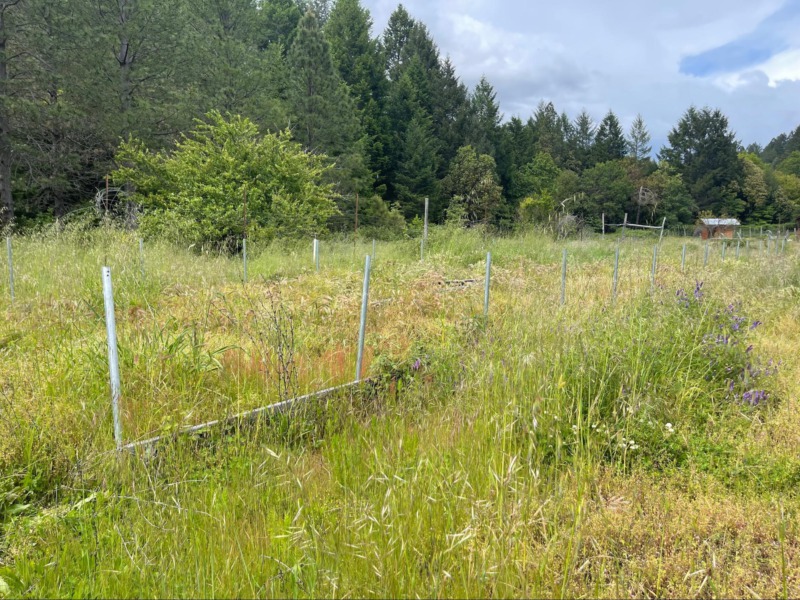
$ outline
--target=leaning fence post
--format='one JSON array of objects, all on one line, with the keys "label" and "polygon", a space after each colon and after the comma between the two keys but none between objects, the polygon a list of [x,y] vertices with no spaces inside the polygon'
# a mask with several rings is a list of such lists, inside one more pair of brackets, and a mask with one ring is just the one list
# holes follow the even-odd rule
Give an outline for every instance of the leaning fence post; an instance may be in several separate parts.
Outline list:
[{"label": "leaning fence post", "polygon": [[620,249],[618,245],[615,251],[614,270],[613,275],[612,300],[615,301],[617,296],[619,265]]},{"label": "leaning fence post", "polygon": [[662,223],[659,240],[659,244],[660,244],[663,238],[665,227],[666,221],[666,217],[664,217]]},{"label": "leaning fence post", "polygon": [[9,289],[11,301],[13,304],[15,300],[14,275],[13,262],[12,241],[10,236],[6,238],[7,246],[8,267],[9,273]]},{"label": "leaning fence post", "polygon": [[103,267],[102,272],[104,301],[106,322],[109,370],[110,376],[114,438],[118,450],[122,448],[122,432],[120,418],[119,403],[121,386],[120,379],[117,340],[111,271],[109,267]]},{"label": "leaning fence post", "polygon": [[566,247],[563,251],[562,269],[561,292],[561,306],[565,305],[566,301],[566,287],[567,265],[567,251]]},{"label": "leaning fence post", "polygon": [[484,317],[488,318],[489,309],[490,291],[491,265],[491,252],[488,251],[486,261],[485,287],[484,300]]},{"label": "leaning fence post", "polygon": [[687,248],[686,244],[684,243],[682,248],[681,261],[681,272],[684,273],[685,271],[686,252]]},{"label": "leaning fence post", "polygon": [[364,344],[365,340],[366,324],[368,305],[369,289],[371,266],[371,256],[366,256],[364,277],[362,295],[362,300],[357,358],[355,381],[360,383],[362,369]]},{"label": "leaning fence post", "polygon": [[654,289],[656,276],[657,262],[658,245],[654,246],[652,262],[651,273],[651,291]]}]

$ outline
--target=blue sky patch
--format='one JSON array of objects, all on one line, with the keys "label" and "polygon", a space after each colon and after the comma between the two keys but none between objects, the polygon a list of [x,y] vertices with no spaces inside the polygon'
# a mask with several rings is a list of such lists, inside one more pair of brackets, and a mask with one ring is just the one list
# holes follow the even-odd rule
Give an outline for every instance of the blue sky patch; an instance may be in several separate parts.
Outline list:
[{"label": "blue sky patch", "polygon": [[701,77],[718,74],[735,72],[762,64],[774,56],[791,48],[783,31],[800,21],[800,3],[793,0],[757,25],[754,31],[726,44],[695,55],[686,57],[680,62],[680,73]]}]

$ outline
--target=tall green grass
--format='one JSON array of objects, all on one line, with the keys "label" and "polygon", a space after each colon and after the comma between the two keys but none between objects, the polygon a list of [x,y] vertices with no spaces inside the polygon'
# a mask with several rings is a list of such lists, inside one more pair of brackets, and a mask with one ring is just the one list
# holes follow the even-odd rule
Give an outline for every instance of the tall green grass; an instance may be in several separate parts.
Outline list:
[{"label": "tall green grass", "polygon": [[[377,243],[367,338],[370,386],[303,407],[294,415],[201,437],[179,436],[152,449],[118,455],[113,452],[99,267],[108,263],[114,276],[123,386],[123,427],[127,440],[140,439],[353,379],[363,256],[372,250],[372,241],[322,240],[321,273],[314,272],[310,242],[250,248],[249,285],[242,285],[240,257],[205,254],[148,239],[142,278],[136,236],[112,230],[68,231],[15,239],[17,302],[0,310],[0,575],[12,595],[101,597],[538,596],[792,596],[800,593],[797,519],[800,466],[791,442],[800,434],[784,418],[796,408],[798,370],[791,343],[797,334],[800,271],[794,246],[778,259],[753,252],[737,261],[717,255],[703,268],[703,246],[695,240],[664,240],[655,290],[649,285],[653,238],[555,241],[535,232],[494,239],[483,232],[433,228],[422,264],[417,240]],[[483,319],[482,271],[487,249],[493,253],[492,303],[488,320]],[[561,248],[569,249],[567,305],[559,307]],[[619,296],[611,301],[611,276],[615,243],[622,249]],[[291,335],[292,361],[278,359],[276,335]],[[771,395],[755,407],[742,399],[755,384]],[[736,379],[746,365],[771,371],[752,380]],[[689,244],[686,273],[679,271],[682,243]],[[721,325],[739,344],[716,342]],[[731,332],[731,315],[746,319],[742,332]],[[784,361],[774,375],[769,360]]]}]

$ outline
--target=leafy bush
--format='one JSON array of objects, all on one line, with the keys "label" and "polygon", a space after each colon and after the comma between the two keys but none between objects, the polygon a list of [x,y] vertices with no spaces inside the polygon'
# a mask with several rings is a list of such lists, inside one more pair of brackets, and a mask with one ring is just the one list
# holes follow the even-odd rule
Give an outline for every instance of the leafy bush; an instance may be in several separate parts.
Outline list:
[{"label": "leafy bush", "polygon": [[245,229],[244,197],[246,193],[248,230],[257,236],[296,236],[318,234],[326,229],[326,222],[337,211],[331,186],[322,183],[325,156],[304,153],[299,145],[291,141],[289,132],[261,135],[256,125],[244,117],[234,116],[227,119],[217,112],[207,114],[207,122],[199,122],[195,130],[180,141],[172,152],[151,152],[139,140],[131,139],[120,146],[116,161],[123,166],[112,175],[117,185],[131,185],[134,191],[132,198],[144,208],[140,226],[147,235],[163,235],[189,243],[221,245],[229,249],[235,248]]}]

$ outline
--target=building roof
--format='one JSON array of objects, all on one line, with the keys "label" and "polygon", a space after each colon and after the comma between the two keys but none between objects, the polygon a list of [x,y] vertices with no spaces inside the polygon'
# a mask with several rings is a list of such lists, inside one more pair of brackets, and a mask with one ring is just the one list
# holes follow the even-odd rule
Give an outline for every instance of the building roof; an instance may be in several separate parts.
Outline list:
[{"label": "building roof", "polygon": [[700,220],[702,224],[708,226],[739,226],[740,222],[736,219],[730,218],[704,218]]}]

